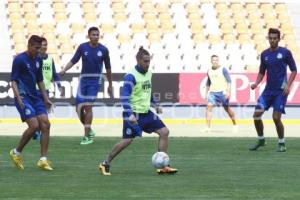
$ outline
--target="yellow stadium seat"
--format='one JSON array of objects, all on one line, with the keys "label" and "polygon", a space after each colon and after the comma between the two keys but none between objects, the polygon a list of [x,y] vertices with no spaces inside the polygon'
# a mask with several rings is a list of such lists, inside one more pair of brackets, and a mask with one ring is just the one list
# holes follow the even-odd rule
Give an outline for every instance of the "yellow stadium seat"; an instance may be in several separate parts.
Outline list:
[{"label": "yellow stadium seat", "polygon": [[278,14],[278,17],[277,17],[281,24],[286,23],[291,23],[291,20],[288,14],[289,13],[282,13]]},{"label": "yellow stadium seat", "polygon": [[24,3],[35,3],[35,0],[23,0]]},{"label": "yellow stadium seat", "polygon": [[251,24],[253,24],[258,23],[262,21],[260,14],[256,12],[252,12],[254,13],[249,13],[247,18]]},{"label": "yellow stadium seat", "polygon": [[59,34],[58,36],[58,40],[60,44],[66,44],[64,43],[68,44],[71,44],[72,42],[71,41],[71,37],[72,36],[68,35]]},{"label": "yellow stadium seat", "polygon": [[238,12],[240,13],[234,13],[233,15],[233,19],[235,24],[241,23],[245,23],[246,16],[245,16],[243,12]]},{"label": "yellow stadium seat", "polygon": [[126,44],[130,43],[132,38],[131,38],[130,34],[122,33],[118,35],[117,38],[120,44],[123,45],[121,44]]},{"label": "yellow stadium seat", "polygon": [[169,24],[172,20],[172,18],[169,13],[161,13],[160,12],[159,17],[161,23],[165,22],[169,22]]},{"label": "yellow stadium seat", "polygon": [[269,21],[265,23],[267,24],[265,26],[267,30],[270,28],[279,28],[280,25],[279,20],[275,19],[273,21]]},{"label": "yellow stadium seat", "polygon": [[89,12],[84,14],[84,18],[87,23],[95,23],[97,20],[97,15],[96,14],[92,12]]},{"label": "yellow stadium seat", "polygon": [[202,23],[198,22],[193,22],[190,26],[190,30],[192,34],[202,33],[203,31],[203,27]]},{"label": "yellow stadium seat", "polygon": [[[40,27],[38,26],[37,22],[33,23],[33,22],[26,24],[27,32],[28,36],[33,35],[40,35],[41,33]],[[51,33],[52,35],[54,34],[52,33]]]},{"label": "yellow stadium seat", "polygon": [[18,33],[14,33],[12,36],[13,42],[16,43],[22,43],[26,40],[25,39],[24,33],[20,32],[16,32]]},{"label": "yellow stadium seat", "polygon": [[293,32],[293,28],[291,24],[289,23],[283,23],[282,25],[281,23],[280,29],[283,34],[293,34],[294,30]]},{"label": "yellow stadium seat", "polygon": [[72,23],[71,25],[71,29],[73,33],[83,33],[84,31],[84,25],[80,23]]},{"label": "yellow stadium seat", "polygon": [[205,36],[204,37],[203,33],[196,33],[192,35],[192,38],[195,44],[202,44],[207,42],[207,40]]},{"label": "yellow stadium seat", "polygon": [[273,11],[273,5],[269,3],[261,3],[260,5],[260,9],[262,13],[272,13]]},{"label": "yellow stadium seat", "polygon": [[256,3],[254,2],[250,2],[245,4],[245,8],[248,14],[249,12],[249,14],[252,13],[257,13],[258,9],[258,7]]},{"label": "yellow stadium seat", "polygon": [[230,4],[230,6],[232,13],[242,13],[240,12],[244,10],[243,5],[239,2],[234,2]]},{"label": "yellow stadium seat", "polygon": [[245,23],[239,23],[237,24],[236,25],[236,29],[238,34],[244,34],[249,32],[249,28],[247,24]]},{"label": "yellow stadium seat", "polygon": [[150,43],[151,44],[156,43],[160,43],[161,39],[161,35],[158,33],[151,33],[148,35],[148,39]]},{"label": "yellow stadium seat", "polygon": [[24,20],[25,18],[26,23],[28,23],[28,21],[37,21],[37,15],[33,12],[29,12],[24,15]]},{"label": "yellow stadium seat", "polygon": [[55,28],[54,24],[50,23],[45,23],[41,25],[42,32],[47,33],[54,33],[55,32]]},{"label": "yellow stadium seat", "polygon": [[24,26],[22,22],[18,21],[13,23],[12,22],[10,29],[11,33],[22,32],[23,32]]},{"label": "yellow stadium seat", "polygon": [[223,34],[232,33],[234,29],[233,28],[232,24],[229,22],[225,22],[220,25],[220,29]]},{"label": "yellow stadium seat", "polygon": [[8,7],[7,8],[9,13],[16,12],[21,13],[21,10],[20,3],[14,2],[10,2],[12,3],[8,3]]},{"label": "yellow stadium seat", "polygon": [[228,7],[226,3],[224,2],[220,2],[215,4],[215,9],[217,13],[226,12],[228,12]]},{"label": "yellow stadium seat", "polygon": [[245,34],[239,34],[238,37],[239,43],[243,45],[246,44],[251,44],[252,42],[250,35],[247,33],[243,33]]},{"label": "yellow stadium seat", "polygon": [[111,7],[113,11],[113,12],[117,13],[121,12],[125,12],[125,7],[123,3],[119,2],[117,3],[112,3]]},{"label": "yellow stadium seat", "polygon": [[286,44],[289,43],[297,43],[296,40],[297,42],[295,35],[293,34],[284,34],[283,38]]},{"label": "yellow stadium seat", "polygon": [[219,35],[210,35],[212,34],[208,35],[208,39],[210,44],[220,44],[222,40],[221,39]]},{"label": "yellow stadium seat", "polygon": [[199,12],[199,6],[197,4],[193,3],[187,3],[185,6],[186,11],[189,13],[195,13]]},{"label": "yellow stadium seat", "polygon": [[272,13],[264,13],[263,15],[263,19],[266,24],[272,22],[277,19],[275,15]]},{"label": "yellow stadium seat", "polygon": [[225,44],[231,44],[236,42],[236,40],[235,36],[231,33],[226,33],[228,34],[224,34],[223,39]]},{"label": "yellow stadium seat", "polygon": [[144,24],[136,23],[132,23],[130,27],[133,33],[140,33],[144,32]]},{"label": "yellow stadium seat", "polygon": [[115,29],[114,25],[113,24],[109,24],[106,23],[102,24],[101,24],[100,28],[101,26],[100,32],[107,33],[113,33]]},{"label": "yellow stadium seat", "polygon": [[197,21],[201,21],[202,19],[201,15],[198,13],[190,13],[188,14],[188,18],[190,22],[191,23]]},{"label": "yellow stadium seat", "polygon": [[258,23],[254,23],[250,24],[250,32],[253,34],[263,34],[264,32],[264,31],[263,27],[261,23],[257,22]]},{"label": "yellow stadium seat", "polygon": [[286,16],[288,12],[288,8],[286,4],[284,3],[276,3],[275,6],[276,13],[279,15],[280,14],[286,14]]},{"label": "yellow stadium seat", "polygon": [[152,3],[153,2],[144,2],[146,3],[142,3],[141,7],[144,13],[154,12],[155,9]]},{"label": "yellow stadium seat", "polygon": [[253,40],[256,45],[262,45],[266,46],[268,42],[267,43],[267,38],[265,34],[254,34],[253,36]]},{"label": "yellow stadium seat", "polygon": [[65,12],[65,4],[62,2],[54,2],[52,5],[54,13],[55,12]]},{"label": "yellow stadium seat", "polygon": [[54,43],[50,41],[48,41],[47,49],[47,53],[52,54],[57,54],[58,52],[57,45]]},{"label": "yellow stadium seat", "polygon": [[23,11],[29,13],[34,12],[36,8],[35,4],[32,2],[24,2],[22,8],[23,6]]},{"label": "yellow stadium seat", "polygon": [[66,22],[67,22],[68,18],[66,14],[66,12],[57,12],[54,14],[54,18],[57,23]]},{"label": "yellow stadium seat", "polygon": [[73,48],[71,44],[69,43],[70,44],[66,43],[64,43],[60,45],[60,49],[62,54],[72,54],[73,52]]},{"label": "yellow stadium seat", "polygon": [[114,13],[113,17],[116,22],[116,23],[125,22],[127,19],[127,15],[123,12],[119,12],[121,13]]},{"label": "yellow stadium seat", "polygon": [[85,14],[86,13],[94,13],[96,10],[95,4],[92,2],[87,2],[82,4],[82,8]]},{"label": "yellow stadium seat", "polygon": [[222,12],[218,13],[217,17],[219,22],[221,23],[225,23],[231,21],[231,19],[230,15],[226,12]]},{"label": "yellow stadium seat", "polygon": [[21,14],[22,13],[17,12],[13,12],[8,14],[10,15],[8,17],[11,23],[18,22],[20,22],[23,18]]},{"label": "yellow stadium seat", "polygon": [[146,25],[146,29],[149,34],[154,33],[158,33],[159,32],[159,28],[157,24],[155,22],[153,23],[147,23]]},{"label": "yellow stadium seat", "polygon": [[60,59],[56,51],[56,53],[51,53],[50,55],[48,49],[47,51],[49,55],[53,60],[56,66],[57,67],[58,67],[60,63]]},{"label": "yellow stadium seat", "polygon": [[50,43],[56,44],[56,36],[52,33],[46,33],[42,35],[45,39],[46,37],[47,42]]},{"label": "yellow stadium seat", "polygon": [[164,23],[161,23],[161,29],[163,33],[170,33],[174,31],[174,28],[172,23],[166,23],[168,22]]},{"label": "yellow stadium seat", "polygon": [[159,13],[168,13],[169,11],[169,5],[164,3],[157,3],[155,7],[156,7],[156,11]]},{"label": "yellow stadium seat", "polygon": [[145,23],[150,23],[155,22],[157,18],[156,14],[152,12],[147,12],[149,13],[145,13],[143,16],[143,20],[144,18]]},{"label": "yellow stadium seat", "polygon": [[15,53],[17,54],[27,50],[27,44],[24,42],[20,43],[17,43],[13,45],[15,47],[13,48]]}]

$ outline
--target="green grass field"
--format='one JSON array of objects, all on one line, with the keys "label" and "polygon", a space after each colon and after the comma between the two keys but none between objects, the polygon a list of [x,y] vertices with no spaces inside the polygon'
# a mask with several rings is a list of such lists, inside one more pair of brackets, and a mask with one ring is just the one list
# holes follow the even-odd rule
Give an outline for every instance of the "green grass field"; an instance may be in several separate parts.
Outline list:
[{"label": "green grass field", "polygon": [[247,147],[254,142],[254,138],[186,138],[182,137],[170,138],[169,151],[172,166],[178,168],[179,172],[175,175],[157,175],[151,164],[151,156],[156,150],[157,138],[148,137],[136,140],[132,145],[116,158],[112,164],[112,176],[102,176],[98,170],[98,164],[110,150],[113,144],[117,142],[119,138],[96,137],[95,142],[88,146],[79,146],[79,137],[55,137],[51,138],[49,157],[56,171],[50,172],[42,171],[35,166],[39,156],[39,146],[37,142],[31,141],[23,152],[25,170],[21,171],[16,169],[10,160],[8,152],[18,141],[20,137],[7,137],[1,136],[0,141],[0,199],[116,199],[120,200],[127,199],[197,199],[225,200],[234,199],[238,200],[249,199],[266,199],[270,200],[283,199],[300,199],[300,161],[299,157],[300,147],[300,138],[289,138],[287,143],[288,151],[284,153],[276,153],[276,139],[267,140],[268,144],[262,150],[255,152],[249,152]]}]

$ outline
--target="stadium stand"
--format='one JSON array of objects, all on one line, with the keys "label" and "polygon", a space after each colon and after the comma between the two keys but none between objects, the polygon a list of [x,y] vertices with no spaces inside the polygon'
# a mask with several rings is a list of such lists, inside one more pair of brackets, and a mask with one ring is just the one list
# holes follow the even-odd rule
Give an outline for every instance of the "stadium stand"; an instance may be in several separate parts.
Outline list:
[{"label": "stadium stand", "polygon": [[[49,52],[55,59],[58,69],[66,63],[80,43],[85,41],[88,27],[93,26],[99,26],[101,34],[101,42],[108,46],[112,59],[112,63],[115,72],[124,72],[135,63],[132,54],[142,45],[149,49],[153,55],[152,68],[154,72],[204,72],[209,65],[209,58],[211,54],[218,54],[223,62],[233,72],[251,72],[257,70],[260,52],[268,46],[266,39],[267,29],[271,27],[279,27],[283,34],[281,45],[287,46],[294,52],[296,60],[299,64],[299,48],[293,25],[293,21],[289,14],[289,5],[282,0],[273,1],[245,0],[241,1],[231,0],[201,0],[197,1],[187,0],[113,0],[109,1],[89,0],[4,0],[0,2],[1,23],[7,27],[0,37],[4,38],[7,51],[2,53],[10,63],[13,56],[27,48],[25,42],[29,35],[34,34],[42,35],[49,40]],[[80,71],[80,64],[74,71]],[[2,60],[1,65],[10,66],[9,62],[3,65]]]}]

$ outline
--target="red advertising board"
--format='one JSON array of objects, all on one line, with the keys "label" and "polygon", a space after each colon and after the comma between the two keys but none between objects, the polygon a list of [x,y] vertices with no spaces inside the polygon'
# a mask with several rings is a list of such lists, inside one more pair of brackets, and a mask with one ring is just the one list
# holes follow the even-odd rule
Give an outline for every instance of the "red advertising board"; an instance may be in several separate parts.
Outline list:
[{"label": "red advertising board", "polygon": [[[204,98],[205,94],[205,87],[207,79],[207,73],[181,73],[179,76],[179,104],[205,104],[206,102]],[[231,95],[230,102],[233,104],[246,104],[252,105],[256,103],[257,99],[263,90],[265,86],[265,78],[260,86],[255,90],[251,90],[250,87],[251,83],[255,82],[257,74],[247,73],[248,74],[242,73],[236,73],[231,75],[232,82],[231,87]],[[294,104],[292,105],[300,104],[300,75],[297,75],[291,89],[290,94],[288,97],[288,104]]]}]

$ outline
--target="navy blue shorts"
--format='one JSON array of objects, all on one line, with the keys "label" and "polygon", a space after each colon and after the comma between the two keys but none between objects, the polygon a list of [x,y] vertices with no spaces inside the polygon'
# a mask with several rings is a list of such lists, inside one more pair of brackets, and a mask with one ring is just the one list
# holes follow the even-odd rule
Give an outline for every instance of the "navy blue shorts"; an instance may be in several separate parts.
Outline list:
[{"label": "navy blue shorts", "polygon": [[256,104],[255,110],[267,110],[272,106],[274,111],[279,112],[285,114],[285,107],[287,100],[287,96],[285,96],[283,95],[283,91],[277,90],[279,91],[276,91],[264,90],[260,97],[258,99],[257,106]]},{"label": "navy blue shorts", "polygon": [[149,109],[148,113],[140,113],[138,114],[134,113],[138,121],[138,124],[133,124],[128,121],[128,117],[123,111],[123,138],[134,138],[137,136],[141,137],[142,135],[142,131],[146,132],[147,133],[151,133],[156,131],[164,127],[166,127],[165,125],[158,116],[151,111]]},{"label": "navy blue shorts", "polygon": [[98,93],[100,88],[100,84],[98,79],[94,80],[89,80],[81,78],[80,81],[77,92],[76,99],[75,101],[76,105],[83,103],[91,103],[95,102]]},{"label": "navy blue shorts", "polygon": [[209,92],[208,99],[208,103],[214,105],[214,106],[219,105],[225,106],[223,107],[229,106],[229,99],[227,99],[225,98],[225,94],[222,92]]},{"label": "navy blue shorts", "polygon": [[39,115],[46,114],[47,116],[47,110],[42,98],[41,98],[38,96],[29,96],[25,95],[27,96],[23,96],[22,101],[25,107],[25,108],[22,109],[19,105],[15,97],[14,101],[15,99],[15,105],[20,115],[21,119],[23,122],[27,120],[28,119],[39,116]]}]

